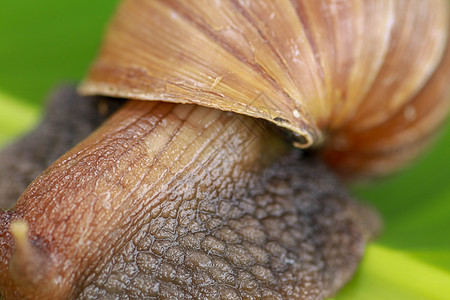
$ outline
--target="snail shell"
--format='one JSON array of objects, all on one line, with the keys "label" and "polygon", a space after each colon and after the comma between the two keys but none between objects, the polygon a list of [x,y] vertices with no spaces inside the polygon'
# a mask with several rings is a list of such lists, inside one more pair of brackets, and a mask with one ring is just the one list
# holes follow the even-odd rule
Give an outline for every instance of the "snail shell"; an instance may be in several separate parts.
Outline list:
[{"label": "snail shell", "polygon": [[362,1],[288,1],[149,1],[125,0],[122,5],[109,30],[102,50],[80,90],[85,94],[98,94],[144,100],[159,100],[180,103],[191,103],[265,119],[293,132],[295,146],[304,148],[321,146],[322,155],[337,171],[347,176],[376,175],[394,170],[415,156],[430,139],[430,134],[443,120],[449,108],[450,51],[448,47],[449,6],[446,0]]}]

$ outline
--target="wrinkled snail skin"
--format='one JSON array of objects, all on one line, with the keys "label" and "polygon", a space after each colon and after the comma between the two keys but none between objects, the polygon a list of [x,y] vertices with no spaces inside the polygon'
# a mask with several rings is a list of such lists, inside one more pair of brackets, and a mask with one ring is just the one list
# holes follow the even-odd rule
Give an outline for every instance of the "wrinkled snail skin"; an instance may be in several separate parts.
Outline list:
[{"label": "wrinkled snail skin", "polygon": [[237,299],[241,297],[290,297],[302,299],[321,299],[332,294],[350,278],[362,254],[366,241],[378,230],[373,213],[352,201],[329,172],[317,160],[299,161],[299,152],[291,149],[260,120],[196,106],[154,102],[130,101],[92,135],[59,159],[29,186],[12,210],[1,212],[0,243],[0,285],[4,299],[95,299],[111,296],[178,298],[210,298]]},{"label": "wrinkled snail skin", "polygon": [[[36,283],[43,292],[42,283],[58,285],[59,293],[56,297],[68,297],[76,282],[69,281],[80,277],[79,271],[93,267],[93,262],[87,259],[108,256],[99,252],[92,257],[89,252],[119,245],[108,237],[132,235],[132,228],[138,228],[137,222],[142,221],[143,216],[150,216],[153,208],[168,205],[164,200],[167,195],[168,186],[178,184],[185,188],[180,174],[197,174],[208,165],[207,160],[219,163],[217,177],[229,178],[231,186],[235,181],[232,175],[240,177],[256,171],[254,166],[266,160],[259,156],[261,144],[257,142],[256,149],[250,145],[241,151],[236,147],[248,140],[248,136],[241,137],[238,132],[229,131],[228,135],[220,136],[221,132],[230,121],[222,112],[192,106],[176,106],[169,104],[132,102],[124,108],[101,129],[59,160],[32,184],[17,203],[10,221],[3,224],[7,228],[16,218],[31,223],[29,234],[42,244],[46,244],[53,248],[48,251],[62,258],[48,256],[47,263],[62,272],[74,275],[67,277],[60,274]],[[205,189],[213,188],[215,182],[205,182]],[[55,282],[59,277],[71,282]],[[115,249],[104,249],[108,254]],[[212,160],[216,154],[221,160]],[[233,160],[241,164],[230,164]],[[7,263],[9,258],[1,257]],[[7,249],[2,249],[2,253],[7,253]],[[248,126],[256,127],[254,122]],[[59,266],[58,263],[71,264]],[[5,263],[3,271],[8,269]],[[218,183],[225,184],[224,180]]]}]

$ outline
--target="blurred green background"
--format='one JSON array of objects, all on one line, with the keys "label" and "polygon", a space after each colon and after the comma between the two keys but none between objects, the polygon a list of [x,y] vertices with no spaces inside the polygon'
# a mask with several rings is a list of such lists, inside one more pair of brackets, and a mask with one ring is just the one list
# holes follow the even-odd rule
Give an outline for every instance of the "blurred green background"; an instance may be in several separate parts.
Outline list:
[{"label": "blurred green background", "polygon": [[[432,149],[423,155],[415,165],[391,177],[370,185],[352,187],[359,198],[374,204],[381,213],[385,222],[385,230],[378,240],[370,245],[360,268],[353,281],[340,292],[336,299],[409,299],[450,299],[450,122],[447,122]],[[96,0],[79,0],[75,1],[59,0],[18,0],[2,2],[0,6],[0,146],[29,129],[37,123],[42,110],[42,103],[46,96],[57,83],[80,80],[94,57],[106,24],[118,1]]]}]

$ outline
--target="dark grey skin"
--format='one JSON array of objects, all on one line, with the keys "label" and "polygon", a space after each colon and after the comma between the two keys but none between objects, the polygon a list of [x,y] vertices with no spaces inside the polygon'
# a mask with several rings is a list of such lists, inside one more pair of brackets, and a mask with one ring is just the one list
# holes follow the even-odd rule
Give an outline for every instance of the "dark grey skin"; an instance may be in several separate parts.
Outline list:
[{"label": "dark grey skin", "polygon": [[[259,180],[255,180],[252,187],[240,196],[227,198],[215,195],[190,200],[189,204],[178,207],[178,219],[159,217],[149,219],[126,244],[104,264],[96,267],[77,284],[73,299],[214,299],[321,299],[331,296],[352,277],[363,254],[366,244],[379,230],[378,216],[371,210],[352,200],[339,181],[314,155],[293,149],[289,154],[267,168]],[[0,154],[0,204],[3,209],[11,207],[30,182],[57,158],[84,138],[99,125],[120,105],[120,101],[105,98],[79,97],[72,88],[66,87],[55,93],[50,102],[45,119],[35,131],[2,150]]]}]

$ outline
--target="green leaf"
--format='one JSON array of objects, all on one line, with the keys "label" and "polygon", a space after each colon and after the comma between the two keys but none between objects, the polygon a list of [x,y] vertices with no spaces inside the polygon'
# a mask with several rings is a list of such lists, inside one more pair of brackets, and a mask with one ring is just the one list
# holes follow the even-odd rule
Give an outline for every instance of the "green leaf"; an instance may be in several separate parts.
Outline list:
[{"label": "green leaf", "polygon": [[447,299],[450,294],[450,273],[426,263],[417,258],[405,251],[399,250],[395,250],[379,245],[371,245],[368,249],[359,271],[352,282],[341,291],[336,299],[363,299],[367,300],[392,299],[400,300],[405,299],[423,300],[430,299],[443,300]]},{"label": "green leaf", "polygon": [[[357,197],[374,205],[381,213],[385,222],[385,230],[378,240],[369,246],[365,257],[354,279],[334,299],[397,299],[449,299],[450,291],[450,190],[450,123],[447,124],[433,148],[415,164],[402,172],[369,186],[360,186],[352,188]],[[0,143],[24,132],[36,123],[46,94],[59,82],[80,80],[96,53],[106,23],[118,1],[98,0],[79,0],[75,1],[53,0],[18,0],[14,1],[3,1],[0,16]]]},{"label": "green leaf", "polygon": [[0,145],[16,136],[18,133],[23,132],[35,124],[38,118],[38,111],[37,107],[32,106],[25,104],[20,100],[13,97],[14,96],[3,94],[0,90]]},{"label": "green leaf", "polygon": [[386,229],[376,242],[370,245],[359,271],[351,283],[341,291],[335,299],[394,299],[398,300],[421,299],[449,299],[450,291],[450,234],[448,230],[450,226],[450,157],[449,153],[450,145],[450,123],[447,122],[432,149],[426,153],[412,166],[402,172],[369,187],[355,187],[354,191],[360,198],[368,201],[377,207],[384,219]]}]

